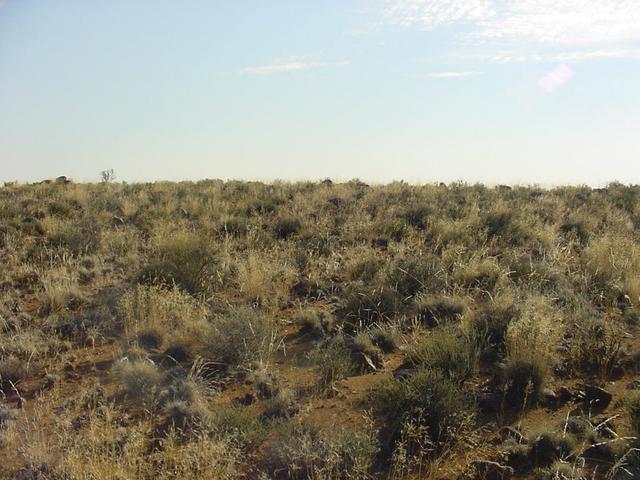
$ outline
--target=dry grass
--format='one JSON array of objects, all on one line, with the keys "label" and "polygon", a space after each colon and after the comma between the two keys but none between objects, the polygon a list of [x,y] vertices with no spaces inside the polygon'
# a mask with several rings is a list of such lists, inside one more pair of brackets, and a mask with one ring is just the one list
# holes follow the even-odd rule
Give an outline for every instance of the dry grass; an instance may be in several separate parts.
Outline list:
[{"label": "dry grass", "polygon": [[[618,401],[638,364],[637,330],[640,325],[639,187],[611,184],[605,191],[573,186],[546,190],[531,187],[499,188],[462,184],[413,186],[400,182],[374,187],[355,180],[346,183],[230,182],[207,180],[197,182],[134,184],[48,184],[0,188],[0,383],[2,391],[0,450],[0,477],[68,479],[269,478],[452,478],[461,476],[470,461],[488,457],[499,462],[498,423],[518,422],[533,439],[526,455],[537,441],[530,425],[553,422],[581,404],[561,404],[543,387],[576,389],[580,383],[596,383],[615,392],[607,412],[621,450],[607,448],[609,465],[594,477],[622,478],[623,465],[633,465],[636,447],[618,418],[637,428],[635,403]],[[515,478],[552,478],[582,473],[580,450],[606,439],[600,419],[576,410],[572,415],[593,425],[564,464],[524,465]]]}]

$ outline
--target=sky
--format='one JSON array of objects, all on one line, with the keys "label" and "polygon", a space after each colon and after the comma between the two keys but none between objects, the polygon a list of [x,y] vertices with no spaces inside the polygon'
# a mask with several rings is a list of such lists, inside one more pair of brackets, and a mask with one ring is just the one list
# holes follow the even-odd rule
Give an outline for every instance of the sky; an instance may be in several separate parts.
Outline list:
[{"label": "sky", "polygon": [[275,180],[360,179],[377,184],[401,179],[415,184],[452,181],[552,185],[568,183],[599,186],[613,180],[640,184],[640,0],[182,0],[0,0],[0,181],[33,181],[65,174],[79,181],[98,181],[101,170],[114,169],[118,181],[225,179]]}]

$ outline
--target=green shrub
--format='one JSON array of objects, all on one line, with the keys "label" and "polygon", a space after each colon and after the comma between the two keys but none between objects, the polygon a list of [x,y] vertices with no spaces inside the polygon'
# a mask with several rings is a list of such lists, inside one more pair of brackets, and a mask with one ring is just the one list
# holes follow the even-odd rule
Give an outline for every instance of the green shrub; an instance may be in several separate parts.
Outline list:
[{"label": "green shrub", "polygon": [[434,291],[439,290],[445,285],[441,276],[441,266],[440,259],[433,255],[425,255],[423,256],[407,256],[401,257],[395,261],[387,275],[385,281],[385,285],[396,290],[400,294],[402,298],[412,297],[421,291]]},{"label": "green shrub", "polygon": [[256,414],[246,407],[238,406],[218,406],[211,414],[209,420],[211,429],[215,437],[221,440],[229,441],[241,448],[245,448],[258,443],[261,439],[264,430],[264,426]]},{"label": "green shrub", "polygon": [[265,401],[264,418],[285,418],[289,419],[298,413],[300,409],[296,393],[290,389],[286,388],[284,389],[280,389],[275,396]]},{"label": "green shrub", "polygon": [[323,309],[313,309],[309,308],[304,310],[297,316],[296,321],[301,327],[301,331],[309,334],[316,338],[320,338],[329,333],[332,333],[335,329],[335,321],[331,313]]},{"label": "green shrub", "polygon": [[406,207],[402,213],[401,211],[400,217],[409,225],[419,230],[423,230],[427,228],[428,218],[432,213],[432,209],[430,206],[422,204],[416,204]]},{"label": "green shrub", "polygon": [[423,336],[413,345],[409,349],[407,353],[407,359],[412,366],[428,368],[441,372],[448,379],[455,382],[461,382],[468,378],[475,370],[478,357],[476,347],[472,341],[460,332],[451,329],[442,331],[434,331]]},{"label": "green shrub", "polygon": [[370,471],[376,451],[376,445],[370,433],[353,431],[333,432],[324,432],[307,424],[289,426],[282,430],[265,455],[267,464],[264,468],[274,480],[361,480],[370,478]]},{"label": "green shrub", "polygon": [[142,329],[137,332],[136,339],[138,345],[146,350],[157,350],[161,348],[164,341],[165,332],[156,327],[151,327]]},{"label": "green shrub", "polygon": [[521,361],[516,361],[508,363],[505,369],[503,381],[503,387],[505,399],[511,406],[519,408],[530,406],[536,403],[543,388],[546,375],[538,364]]},{"label": "green shrub", "polygon": [[302,228],[302,222],[297,217],[291,216],[280,216],[276,221],[274,226],[274,230],[277,237],[281,239],[287,239],[291,236],[300,232]]},{"label": "green shrub", "polygon": [[344,337],[339,335],[323,342],[310,353],[310,358],[320,368],[320,385],[324,388],[330,387],[336,382],[355,373],[351,355],[351,351],[346,344]]},{"label": "green shrub", "polygon": [[465,310],[465,305],[463,301],[457,298],[441,296],[427,295],[416,296],[415,305],[416,315],[421,324],[432,327],[460,319]]},{"label": "green shrub", "polygon": [[176,285],[193,295],[208,295],[213,291],[218,280],[219,260],[211,245],[202,238],[194,234],[183,232],[159,241],[146,264],[140,271],[139,278],[140,282],[170,285]]},{"label": "green shrub", "polygon": [[156,430],[156,435],[160,437],[165,437],[172,432],[176,438],[181,441],[192,439],[202,432],[205,427],[206,419],[206,412],[194,406],[182,401],[174,401],[167,404],[164,408],[164,417],[161,421]]},{"label": "green shrub", "polygon": [[517,316],[517,310],[515,306],[511,304],[489,304],[471,313],[468,319],[468,324],[471,335],[476,341],[483,357],[490,360],[495,360],[502,358],[506,355],[506,341],[508,328],[511,323]]},{"label": "green shrub", "polygon": [[428,455],[437,453],[459,439],[461,435],[469,430],[474,417],[474,407],[469,397],[456,382],[449,379],[444,373],[429,369],[423,369],[404,379],[391,379],[377,386],[372,393],[372,404],[374,411],[383,418],[383,437],[386,443],[383,447],[389,453],[402,446],[406,455],[412,456],[417,454]]},{"label": "green shrub", "polygon": [[339,309],[339,313],[345,320],[345,329],[349,332],[364,328],[377,323],[383,323],[394,317],[398,312],[402,310],[402,299],[398,296],[397,292],[387,287],[375,287],[368,286],[362,283],[357,283],[350,286],[344,293],[341,307]]},{"label": "green shrub", "polygon": [[18,385],[27,375],[27,370],[23,361],[16,357],[11,355],[0,359],[0,391],[9,392],[13,390],[13,386]]},{"label": "green shrub", "polygon": [[571,344],[572,361],[577,370],[590,374],[596,374],[605,379],[609,377],[614,368],[620,364],[624,354],[623,344],[624,332],[613,320],[595,317],[588,315],[579,319],[573,326],[573,336]]},{"label": "green shrub", "polygon": [[635,435],[640,435],[640,393],[636,392],[626,399],[625,404],[626,412],[629,418],[629,425]]},{"label": "green shrub", "polygon": [[140,360],[136,361],[122,361],[115,366],[115,374],[117,379],[123,386],[127,395],[130,399],[142,404],[149,405],[153,404],[156,399],[156,394],[159,392],[163,376],[156,366],[150,362],[145,360]]},{"label": "green shrub", "polygon": [[384,262],[380,259],[372,256],[368,256],[358,260],[351,264],[347,265],[347,278],[352,281],[371,282],[384,265]]},{"label": "green shrub", "polygon": [[356,335],[351,343],[352,359],[359,369],[363,372],[380,368],[383,366],[382,352],[379,347],[374,344],[371,336],[369,333],[361,332]]},{"label": "green shrub", "polygon": [[478,289],[484,291],[492,292],[495,288],[500,278],[502,272],[498,264],[492,260],[487,259],[467,265],[455,272],[453,279],[454,283],[468,289]]},{"label": "green shrub", "polygon": [[266,360],[271,352],[274,331],[270,321],[263,313],[258,310],[245,307],[234,307],[227,314],[214,318],[210,330],[205,334],[204,341],[206,355],[229,366],[245,365],[253,361],[259,361]]}]

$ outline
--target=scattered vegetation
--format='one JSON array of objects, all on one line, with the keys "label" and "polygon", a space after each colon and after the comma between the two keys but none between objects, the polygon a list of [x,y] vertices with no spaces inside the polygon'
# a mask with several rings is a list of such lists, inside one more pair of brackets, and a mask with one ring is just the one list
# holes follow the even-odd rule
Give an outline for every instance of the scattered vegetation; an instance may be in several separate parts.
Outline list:
[{"label": "scattered vegetation", "polygon": [[83,480],[87,479],[254,478],[261,480],[459,478],[630,479],[639,476],[640,403],[638,396],[640,305],[640,188],[614,183],[602,189],[579,187],[538,188],[450,184],[411,186],[402,182],[372,187],[360,181],[275,183],[205,180],[198,182],[131,184],[117,183],[112,171],[104,170],[100,184],[76,184],[67,179],[31,185],[10,184],[0,189],[0,453],[0,478]]}]

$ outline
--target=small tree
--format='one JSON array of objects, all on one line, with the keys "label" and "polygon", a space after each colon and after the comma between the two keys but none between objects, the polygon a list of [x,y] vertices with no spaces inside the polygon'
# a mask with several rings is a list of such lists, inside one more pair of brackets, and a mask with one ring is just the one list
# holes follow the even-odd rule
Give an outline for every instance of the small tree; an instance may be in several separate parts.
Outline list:
[{"label": "small tree", "polygon": [[107,170],[103,170],[100,174],[102,183],[108,183],[113,182],[116,178],[115,174],[113,169],[108,169]]}]

